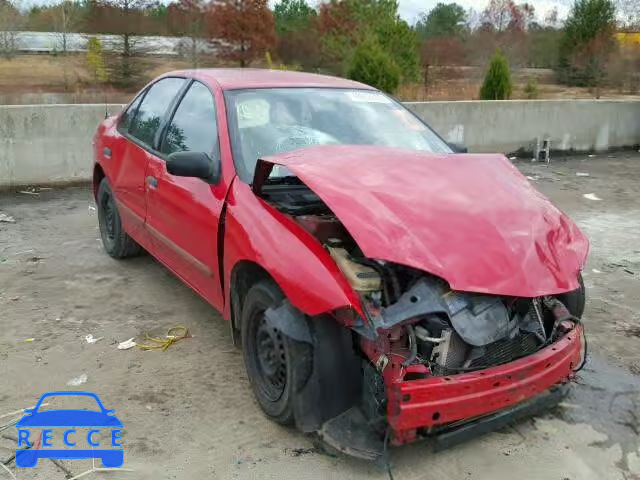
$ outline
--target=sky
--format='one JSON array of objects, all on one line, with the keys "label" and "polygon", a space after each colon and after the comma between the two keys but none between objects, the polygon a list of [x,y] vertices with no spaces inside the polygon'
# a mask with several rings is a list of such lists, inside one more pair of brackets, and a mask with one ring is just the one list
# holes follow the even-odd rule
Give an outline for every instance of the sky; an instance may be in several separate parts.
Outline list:
[{"label": "sky", "polygon": [[[400,15],[406,20],[413,24],[421,12],[428,11],[434,7],[438,2],[447,3],[454,1],[464,7],[465,9],[472,8],[478,11],[482,11],[488,4],[490,0],[399,0],[400,10]],[[530,0],[527,2],[534,5],[537,17],[543,19],[546,13],[556,7],[558,8],[560,18],[566,17],[572,3],[571,1],[563,0]],[[524,0],[520,1],[516,1],[516,3],[524,3]]]}]

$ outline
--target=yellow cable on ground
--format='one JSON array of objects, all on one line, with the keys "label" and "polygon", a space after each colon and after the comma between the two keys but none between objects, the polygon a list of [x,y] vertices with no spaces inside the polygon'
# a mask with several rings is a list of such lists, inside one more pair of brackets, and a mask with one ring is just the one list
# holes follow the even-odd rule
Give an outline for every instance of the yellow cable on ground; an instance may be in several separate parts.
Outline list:
[{"label": "yellow cable on ground", "polygon": [[145,338],[149,343],[140,344],[136,345],[142,350],[147,350],[160,349],[165,352],[171,345],[189,336],[189,331],[187,327],[179,325],[169,329],[165,338],[153,337],[148,334],[145,334]]}]

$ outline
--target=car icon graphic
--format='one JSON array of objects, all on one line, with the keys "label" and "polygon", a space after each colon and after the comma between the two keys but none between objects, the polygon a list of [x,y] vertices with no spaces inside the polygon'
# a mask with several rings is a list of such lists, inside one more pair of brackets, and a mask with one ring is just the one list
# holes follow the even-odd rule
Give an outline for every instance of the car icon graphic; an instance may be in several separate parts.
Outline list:
[{"label": "car icon graphic", "polygon": [[[25,414],[16,424],[19,430],[19,447],[24,434],[23,430],[56,427],[85,427],[113,429],[118,433],[123,424],[114,414],[114,410],[105,408],[99,398],[95,393],[79,391],[57,391],[43,394],[34,408],[25,410]],[[104,467],[116,468],[122,466],[124,461],[123,448],[106,449],[102,448],[92,448],[78,449],[20,448],[16,450],[15,461],[16,465],[25,468],[34,467],[40,458],[73,459],[99,458]],[[92,397],[97,403],[99,410],[64,409],[38,411],[45,399],[60,396],[75,396]],[[114,446],[114,430],[112,430],[112,446]],[[91,436],[87,434],[87,441],[91,442]],[[65,431],[65,445],[67,442],[67,435]],[[76,431],[71,429],[66,431],[71,433]],[[43,446],[46,446],[43,435]],[[100,430],[92,430],[96,433]]]}]

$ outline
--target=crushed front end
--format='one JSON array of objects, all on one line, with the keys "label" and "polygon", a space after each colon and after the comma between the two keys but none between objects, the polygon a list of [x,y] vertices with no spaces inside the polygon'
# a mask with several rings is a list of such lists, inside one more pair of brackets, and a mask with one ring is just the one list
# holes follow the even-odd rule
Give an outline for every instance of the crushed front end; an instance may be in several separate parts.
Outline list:
[{"label": "crushed front end", "polygon": [[[428,437],[447,445],[502,426],[520,416],[538,413],[561,400],[563,387],[582,364],[584,349],[583,329],[580,323],[581,305],[572,313],[561,300],[575,307],[584,297],[582,290],[563,295],[534,298],[518,298],[451,291],[445,281],[410,268],[351,256],[348,261],[337,262],[361,297],[365,315],[353,329],[359,334],[359,345],[367,360],[363,362],[363,392],[361,405],[347,414],[350,422],[363,421],[375,432],[361,453],[366,457],[376,450],[373,439],[387,437],[395,446]],[[331,428],[325,428],[325,439],[339,448],[343,417]],[[335,258],[336,241],[326,247]]]},{"label": "crushed front end", "polygon": [[[318,431],[326,442],[351,455],[372,459],[382,456],[385,441],[398,445],[430,437],[445,445],[503,426],[507,422],[548,409],[562,398],[564,387],[584,363],[586,345],[580,319],[584,308],[584,288],[579,274],[588,253],[588,242],[576,225],[539,193],[501,156],[457,155],[455,162],[443,157],[372,148],[344,147],[338,151],[324,147],[259,161],[253,187],[255,193],[321,244],[323,261],[336,266],[358,301],[333,312],[338,323],[350,329],[361,386],[356,400],[349,397],[349,408],[324,419]],[[406,169],[386,170],[388,157],[395,155]],[[269,177],[274,164],[286,167],[286,172]],[[332,350],[316,345],[326,358]],[[341,385],[335,393],[351,390]]]},{"label": "crushed front end", "polygon": [[452,290],[446,281],[417,269],[366,257],[341,224],[329,211],[321,215],[293,215],[294,220],[319,239],[361,301],[361,315],[350,309],[337,312],[338,320],[353,329],[356,346],[362,357],[362,395],[357,405],[324,425],[320,433],[326,442],[351,455],[374,459],[382,454],[384,438],[396,445],[429,438],[443,447],[498,428],[522,416],[538,414],[562,400],[566,384],[581,365],[584,353],[583,329],[580,320],[584,304],[584,290],[580,281],[580,289],[569,293],[531,298],[471,293]]}]

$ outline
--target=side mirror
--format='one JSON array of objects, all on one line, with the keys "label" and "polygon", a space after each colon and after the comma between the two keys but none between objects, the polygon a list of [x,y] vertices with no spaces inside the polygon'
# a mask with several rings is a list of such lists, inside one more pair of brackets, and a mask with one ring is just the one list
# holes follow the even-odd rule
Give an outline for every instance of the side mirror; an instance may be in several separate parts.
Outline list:
[{"label": "side mirror", "polygon": [[454,153],[468,153],[468,148],[465,146],[460,144],[452,143],[448,143],[449,147],[453,150]]},{"label": "side mirror", "polygon": [[214,161],[207,153],[199,152],[184,151],[170,154],[166,163],[167,171],[171,174],[176,176],[201,178],[208,181],[217,182],[220,172],[220,162]]}]

